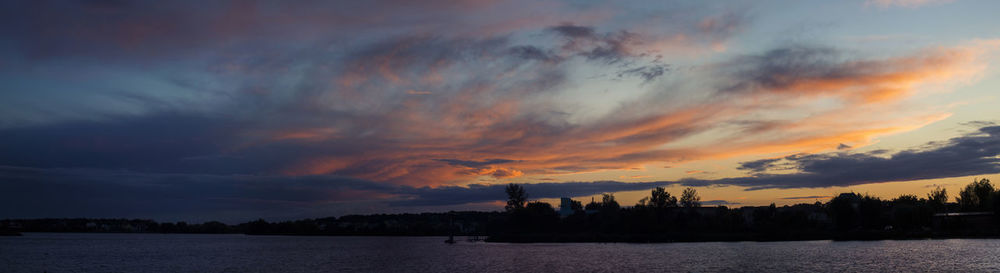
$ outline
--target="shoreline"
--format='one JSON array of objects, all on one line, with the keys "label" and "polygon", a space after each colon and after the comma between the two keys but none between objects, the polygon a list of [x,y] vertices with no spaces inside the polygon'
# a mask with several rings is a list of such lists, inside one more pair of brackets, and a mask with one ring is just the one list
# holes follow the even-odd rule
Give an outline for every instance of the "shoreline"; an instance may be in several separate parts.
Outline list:
[{"label": "shoreline", "polygon": [[[872,241],[891,240],[895,241],[916,240],[978,239],[1000,239],[1000,234],[977,231],[970,231],[958,233],[952,232],[947,233],[935,232],[908,233],[860,231],[831,234],[806,233],[758,234],[738,234],[726,233],[680,234],[563,234],[559,235],[545,234],[511,234],[487,236],[480,242],[525,244],[536,243],[637,243],[642,244],[720,242],[786,242],[809,241]],[[338,235],[326,234],[255,234],[233,233],[147,233],[125,232],[28,232],[15,234],[5,233],[0,236],[9,237],[24,236],[32,233],[51,234],[147,234],[170,235],[229,235],[262,236],[323,237],[448,237],[448,235],[356,235],[342,234]],[[456,235],[456,237],[470,237],[476,235]]]}]

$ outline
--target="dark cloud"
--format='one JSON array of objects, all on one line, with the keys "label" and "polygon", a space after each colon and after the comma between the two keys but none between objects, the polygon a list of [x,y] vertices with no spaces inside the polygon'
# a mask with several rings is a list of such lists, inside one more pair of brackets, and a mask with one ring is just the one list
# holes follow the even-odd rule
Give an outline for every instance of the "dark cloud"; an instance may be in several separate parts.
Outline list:
[{"label": "dark cloud", "polygon": [[[166,219],[187,219],[243,221],[257,217],[282,218],[322,217],[345,212],[344,207],[349,207],[351,203],[385,203],[397,207],[428,207],[482,203],[505,200],[504,184],[473,184],[465,187],[451,186],[433,188],[400,186],[334,175],[294,176],[266,175],[226,175],[151,173],[89,169],[48,169],[0,166],[0,218],[49,217],[134,217]],[[673,182],[628,183],[611,181],[524,184],[531,199],[586,196],[606,192],[641,190],[672,184]]]},{"label": "dark cloud", "polygon": [[394,192],[396,187],[340,176],[310,176],[298,177],[276,176],[149,173],[87,169],[47,169],[12,167],[0,167],[0,218],[53,217],[133,217],[142,218],[244,221],[253,217],[313,217],[321,215],[325,211],[334,211],[346,201],[360,202],[384,198]]},{"label": "dark cloud", "polygon": [[964,64],[975,58],[975,54],[968,51],[953,49],[926,50],[912,56],[883,58],[879,59],[862,58],[841,50],[827,47],[800,45],[790,45],[769,50],[763,54],[742,56],[720,64],[716,66],[716,71],[724,80],[718,90],[724,93],[760,93],[811,96],[825,95],[839,97],[847,101],[869,103],[884,101],[901,97],[910,91],[904,83],[923,81],[942,77],[932,74],[936,71],[959,71]]},{"label": "dark cloud", "polygon": [[[198,219],[225,218],[240,221],[260,216],[289,217],[318,217],[336,213],[351,204],[385,204],[398,208],[414,208],[488,203],[504,200],[504,184],[474,184],[463,186],[416,187],[390,184],[337,175],[313,175],[305,176],[160,173],[80,168],[46,168],[0,167],[0,217],[159,217],[173,219]],[[733,185],[747,187],[751,190],[778,188],[816,188],[1000,173],[1000,126],[982,127],[975,133],[953,138],[928,148],[902,151],[890,155],[861,153],[835,153],[791,156],[779,159],[795,166],[797,174],[766,174],[774,160],[745,164],[747,168],[762,171],[754,176],[710,180],[688,179],[631,183],[614,181],[533,183],[524,185],[531,199],[586,196],[607,192],[647,190],[659,186],[679,185],[692,186]],[[511,161],[506,159],[467,161],[450,159],[444,162],[474,166]],[[705,204],[738,204],[722,200],[709,200]],[[818,199],[826,196],[785,197],[785,199]]]},{"label": "dark cloud", "polygon": [[750,171],[756,173],[763,172],[774,167],[776,162],[780,161],[782,158],[775,158],[773,159],[763,159],[745,162],[741,162],[739,167],[737,169]]},{"label": "dark cloud", "polygon": [[[137,118],[127,118],[110,121],[92,121],[70,122],[38,127],[22,128],[0,129],[0,149],[7,151],[0,154],[0,165],[43,167],[99,168],[168,171],[177,171],[182,158],[188,158],[216,153],[224,149],[242,124],[237,121],[178,115],[165,115]],[[196,172],[211,171],[212,168],[204,168],[192,165]]]},{"label": "dark cloud", "polygon": [[967,121],[969,122],[965,122],[959,123],[962,125],[974,127],[978,128],[983,127],[994,126],[998,125],[997,122],[993,121]]},{"label": "dark cloud", "polygon": [[644,52],[633,52],[632,47],[640,43],[639,35],[627,31],[623,31],[604,33],[598,33],[591,27],[571,25],[560,25],[549,29],[565,38],[565,43],[561,46],[564,51],[569,52],[569,54],[582,56],[589,60],[595,60],[610,64],[618,63],[629,57],[638,56]]},{"label": "dark cloud", "polygon": [[517,57],[528,60],[533,60],[550,62],[554,62],[561,61],[563,58],[547,50],[544,50],[541,48],[533,46],[514,46],[508,49],[511,54]]},{"label": "dark cloud", "polygon": [[551,26],[550,30],[564,36],[568,38],[579,39],[596,39],[597,35],[593,27],[583,26],[579,26],[567,24],[568,25],[563,25],[552,27]]},{"label": "dark cloud", "polygon": [[[486,27],[495,23],[486,19],[477,21],[454,15],[489,11],[491,4],[486,2],[478,4],[450,1],[426,1],[417,6],[397,1],[271,3],[255,1],[220,1],[206,2],[181,0],[177,1],[7,1],[0,5],[0,32],[19,38],[13,44],[37,58],[66,57],[101,57],[103,61],[125,61],[166,57],[175,57],[218,50],[230,50],[240,44],[271,44],[277,40],[299,43],[327,43],[330,38],[356,37],[359,30],[378,31],[385,29],[405,29],[420,25],[439,31],[449,30],[457,32]],[[376,19],[382,16],[391,20]]]},{"label": "dark cloud", "polygon": [[761,55],[751,56],[744,56],[724,64],[725,68],[731,75],[734,82],[720,89],[726,92],[744,92],[759,89],[779,89],[786,88],[803,80],[820,78],[837,79],[848,78],[857,72],[838,64],[843,61],[840,51],[831,48],[803,46],[793,46],[773,49]]},{"label": "dark cloud", "polygon": [[624,70],[618,73],[619,78],[626,76],[634,76],[638,77],[642,79],[647,83],[654,80],[659,77],[664,75],[664,73],[668,71],[669,67],[665,65],[655,65],[649,65],[632,68]]},{"label": "dark cloud", "polygon": [[[220,174],[247,173],[338,174],[411,185],[449,183],[457,176],[486,175],[501,178],[520,176],[523,170],[501,169],[470,172],[455,167],[472,167],[469,162],[437,161],[433,159],[472,156],[482,161],[511,152],[521,155],[554,148],[551,139],[567,138],[567,134],[602,134],[601,128],[578,128],[565,122],[567,117],[550,114],[559,109],[548,103],[536,103],[522,108],[526,97],[555,91],[566,82],[566,68],[558,62],[523,62],[524,54],[554,54],[555,48],[523,47],[517,52],[506,37],[473,38],[417,35],[378,40],[342,50],[346,55],[330,54],[327,47],[310,47],[273,54],[242,55],[218,61],[226,65],[208,75],[226,78],[236,89],[213,94],[224,101],[203,112],[183,111],[191,104],[173,103],[178,106],[152,110],[148,113],[109,115],[98,121],[71,121],[1,129],[0,146],[14,152],[0,155],[0,164],[16,166],[126,169],[138,171]],[[181,77],[170,82],[185,89],[205,88],[203,81]],[[631,72],[649,80],[662,74],[658,69],[647,67]],[[171,104],[156,98],[129,95],[129,101],[140,101],[145,105]],[[412,90],[433,90],[434,98],[418,99],[405,95]],[[652,132],[623,141],[637,141],[669,135],[673,132]],[[549,169],[580,168],[581,164],[574,163]],[[495,76],[504,74],[510,77],[498,83]],[[682,127],[671,130],[686,133]],[[419,150],[412,147],[438,147]],[[601,161],[588,164],[605,166]],[[578,51],[567,56],[581,56]],[[288,73],[293,66],[297,73]],[[562,59],[554,55],[549,60]]]},{"label": "dark cloud", "polygon": [[[660,37],[689,36],[680,46],[701,46],[704,35],[715,37],[720,29],[712,6],[684,5],[689,11],[665,10],[688,15],[653,33],[637,33],[633,21],[606,24],[579,18],[584,5],[546,12],[545,19],[522,11],[535,9],[525,3],[429,1],[417,5],[399,1],[273,3],[250,1],[197,2],[87,1],[52,2],[16,1],[0,3],[0,32],[5,38],[3,52],[15,58],[3,65],[25,91],[2,95],[0,100],[12,97],[0,110],[0,165],[212,174],[334,174],[408,185],[450,185],[466,183],[478,176],[509,177],[541,172],[614,168],[663,157],[661,153],[641,153],[638,148],[618,149],[612,146],[653,147],[668,141],[662,138],[694,133],[693,125],[653,125],[659,117],[631,113],[569,122],[577,107],[552,99],[562,93],[579,59],[600,71],[616,71],[638,84],[662,77],[670,68],[638,45]],[[557,154],[542,166],[505,166],[520,162],[493,162],[468,170],[474,163],[499,158],[537,158],[536,153]],[[670,20],[658,13],[654,18],[640,18],[644,23]],[[617,132],[641,132],[635,136],[607,136]],[[465,162],[434,160],[459,158]]]},{"label": "dark cloud", "polygon": [[814,199],[825,199],[833,197],[831,196],[795,196],[791,197],[784,197],[780,199],[791,200],[795,200]]},{"label": "dark cloud", "polygon": [[733,205],[737,205],[742,204],[737,202],[732,202],[724,200],[709,200],[707,201],[701,201],[701,205],[714,206]]},{"label": "dark cloud", "polygon": [[[38,208],[36,215],[57,215],[57,204],[81,215],[183,215],[199,207],[217,215],[264,208],[308,214],[336,209],[345,202],[387,202],[398,207],[480,203],[502,200],[501,185],[458,186],[481,176],[503,178],[548,172],[623,169],[650,162],[695,160],[704,155],[660,148],[712,128],[732,115],[753,116],[753,109],[735,114],[717,101],[681,103],[692,110],[665,107],[667,100],[638,98],[642,105],[628,101],[606,115],[580,121],[570,117],[588,110],[554,103],[562,95],[573,71],[599,71],[644,82],[655,81],[671,71],[651,47],[710,47],[738,32],[748,19],[738,13],[704,17],[704,11],[671,11],[687,15],[655,30],[612,22],[601,26],[589,21],[556,25],[584,13],[561,10],[542,19],[520,16],[533,7],[524,3],[428,1],[417,4],[395,1],[269,3],[248,1],[85,1],[71,2],[15,1],[0,3],[0,34],[4,35],[5,77],[24,80],[23,92],[12,93],[0,109],[0,165],[34,167],[4,169],[3,193]],[[888,153],[805,155],[743,164],[753,175],[739,178],[628,183],[610,181],[530,184],[529,191],[535,198],[588,195],[603,192],[647,189],[659,185],[741,185],[753,188],[820,187],[995,171],[991,158],[946,157],[948,152],[978,152],[958,149],[970,136],[922,150]],[[740,57],[719,69],[720,90],[731,94],[793,87],[812,82],[865,81],[866,77],[900,72],[897,62],[846,59],[836,50],[805,46],[779,48],[760,55]],[[777,122],[758,125],[746,139],[780,130],[786,123]],[[6,206],[5,215],[30,215],[21,206]],[[778,167],[793,168],[801,173],[779,175],[766,173]],[[902,62],[917,67],[932,67],[936,62]],[[651,11],[658,18],[678,18]],[[635,18],[645,24],[659,20]],[[926,163],[940,158],[944,164]],[[583,63],[594,67],[569,67]]]},{"label": "dark cloud", "polygon": [[[748,187],[752,190],[775,188],[812,188],[855,185],[872,183],[929,179],[992,174],[1000,174],[1000,126],[981,127],[977,132],[943,141],[929,144],[927,148],[906,150],[889,155],[882,151],[866,153],[836,153],[793,155],[781,159],[781,166],[788,165],[799,172],[790,174],[776,174],[760,173],[750,177],[728,178],[716,180],[697,180],[693,179],[681,180],[687,185],[736,185]],[[773,169],[777,161],[772,159],[744,162],[741,169],[762,172]]]}]

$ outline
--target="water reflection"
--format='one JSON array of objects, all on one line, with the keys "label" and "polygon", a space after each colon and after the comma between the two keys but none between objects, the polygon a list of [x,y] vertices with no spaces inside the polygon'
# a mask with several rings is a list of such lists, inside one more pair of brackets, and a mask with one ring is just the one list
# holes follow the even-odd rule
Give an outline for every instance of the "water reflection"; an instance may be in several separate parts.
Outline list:
[{"label": "water reflection", "polygon": [[564,244],[514,244],[471,242],[456,236],[456,244],[444,244],[442,237],[301,237],[279,236],[128,234],[60,234],[30,233],[22,237],[0,238],[0,272],[331,272],[598,272],[677,271],[820,271],[1000,271],[1000,240],[973,239],[888,241],[867,241],[731,242],[658,244],[586,243]]}]

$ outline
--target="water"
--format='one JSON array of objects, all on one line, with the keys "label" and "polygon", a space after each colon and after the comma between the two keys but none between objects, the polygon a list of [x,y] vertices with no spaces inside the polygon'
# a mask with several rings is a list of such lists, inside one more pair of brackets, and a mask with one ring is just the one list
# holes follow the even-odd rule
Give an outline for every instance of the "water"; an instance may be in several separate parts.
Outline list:
[{"label": "water", "polygon": [[518,272],[654,272],[669,271],[696,272],[729,271],[769,272],[774,271],[835,271],[839,272],[884,271],[918,272],[923,271],[1000,271],[1000,240],[974,239],[842,242],[822,241],[790,242],[723,242],[655,244],[584,243],[562,244],[517,244],[460,242],[453,245],[443,244],[444,237],[320,237],[156,234],[78,234],[30,233],[20,237],[0,237],[0,272]]}]

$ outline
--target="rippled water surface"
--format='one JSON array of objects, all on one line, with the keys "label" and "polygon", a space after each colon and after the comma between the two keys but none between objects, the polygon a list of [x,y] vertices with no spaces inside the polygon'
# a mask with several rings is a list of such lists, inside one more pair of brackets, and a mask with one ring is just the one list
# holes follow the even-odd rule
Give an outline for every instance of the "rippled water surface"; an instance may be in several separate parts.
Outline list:
[{"label": "rippled water surface", "polygon": [[443,272],[591,272],[734,271],[766,272],[779,271],[828,271],[847,272],[870,271],[959,271],[1000,272],[1000,240],[975,239],[843,242],[821,241],[791,242],[731,242],[652,244],[585,243],[565,244],[516,244],[459,242],[453,245],[443,244],[444,237],[321,237],[150,234],[74,234],[30,233],[20,237],[0,237],[0,272]]}]

